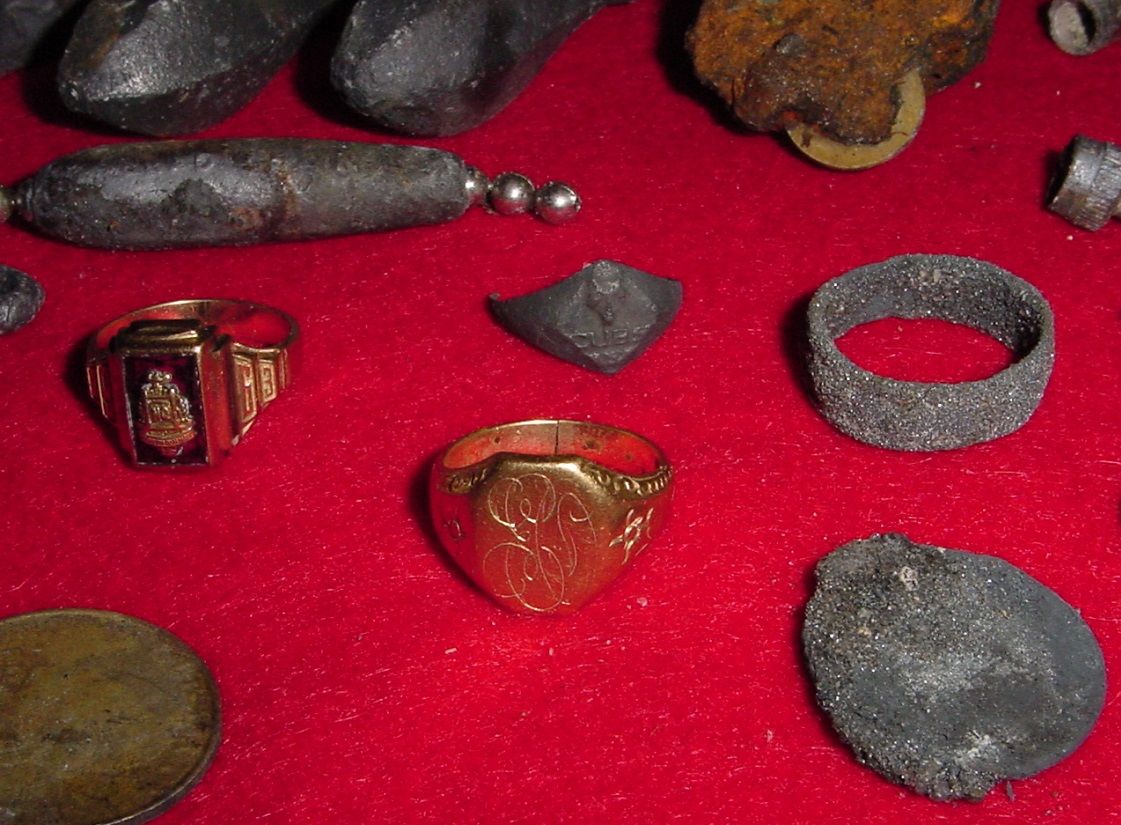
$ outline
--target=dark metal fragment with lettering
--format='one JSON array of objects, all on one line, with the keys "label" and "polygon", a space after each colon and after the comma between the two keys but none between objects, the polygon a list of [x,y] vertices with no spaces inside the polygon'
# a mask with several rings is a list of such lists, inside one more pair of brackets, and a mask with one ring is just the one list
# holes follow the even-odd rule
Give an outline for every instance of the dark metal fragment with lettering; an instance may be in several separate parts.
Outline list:
[{"label": "dark metal fragment with lettering", "polygon": [[199,131],[225,119],[247,104],[293,54],[318,19],[336,0],[92,0],[79,20],[60,66],[59,87],[63,102],[70,109],[126,130],[161,136],[176,135]]},{"label": "dark metal fragment with lettering", "polygon": [[859,760],[890,780],[938,800],[981,799],[998,781],[1030,777],[1069,756],[1089,734],[1104,704],[1105,674],[1101,648],[1077,611],[1042,584],[1000,558],[913,543],[901,535],[879,535],[839,547],[818,564],[816,589],[806,608],[803,642],[818,701]]},{"label": "dark metal fragment with lettering", "polygon": [[683,290],[680,282],[652,275],[614,261],[600,260],[555,285],[524,296],[503,300],[494,295],[490,298],[492,310],[501,322],[517,335],[548,353],[582,367],[609,374],[614,374],[638,357],[664,333],[680,308]]},{"label": "dark metal fragment with lettering", "polygon": [[28,64],[34,56],[35,51],[54,25],[62,19],[69,9],[75,6],[80,0],[0,0],[0,75],[16,70]]},{"label": "dark metal fragment with lettering", "polygon": [[50,163],[17,187],[15,200],[21,216],[46,234],[81,245],[117,249],[156,249],[287,241],[439,223],[461,216],[470,205],[467,168],[460,158],[448,152],[419,147],[291,139],[243,139],[116,144],[84,150]]},{"label": "dark metal fragment with lettering", "polygon": [[574,30],[604,6],[625,3],[632,0],[396,0],[359,0],[350,18],[333,61],[332,80],[350,106],[385,128],[411,135],[447,135],[461,132],[485,122],[511,102],[536,75],[544,63]]},{"label": "dark metal fragment with lettering", "polygon": [[37,281],[21,271],[5,266],[0,266],[0,335],[10,333],[29,323],[36,315],[44,303],[45,293],[42,287]]}]

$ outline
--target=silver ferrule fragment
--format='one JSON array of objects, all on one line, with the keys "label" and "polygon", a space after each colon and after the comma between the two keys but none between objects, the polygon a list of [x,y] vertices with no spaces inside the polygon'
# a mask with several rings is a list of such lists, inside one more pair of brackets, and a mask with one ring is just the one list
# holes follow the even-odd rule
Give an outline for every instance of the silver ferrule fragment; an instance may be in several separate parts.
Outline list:
[{"label": "silver ferrule fragment", "polygon": [[1066,149],[1054,181],[1048,207],[1074,224],[1089,230],[1100,230],[1112,217],[1118,217],[1121,212],[1121,146],[1077,135]]},{"label": "silver ferrule fragment", "polygon": [[1060,49],[1069,54],[1081,56],[1092,54],[1107,45],[1118,36],[1121,25],[1121,0],[1052,0],[1048,9],[1048,21],[1051,38]]}]

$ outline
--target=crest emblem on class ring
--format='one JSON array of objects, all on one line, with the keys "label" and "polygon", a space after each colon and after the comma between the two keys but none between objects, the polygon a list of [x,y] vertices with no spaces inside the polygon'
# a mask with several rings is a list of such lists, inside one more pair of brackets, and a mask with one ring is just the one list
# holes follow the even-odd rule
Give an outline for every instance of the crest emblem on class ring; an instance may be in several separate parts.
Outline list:
[{"label": "crest emblem on class ring", "polygon": [[181,451],[182,447],[196,436],[197,432],[194,418],[191,414],[189,401],[174,382],[170,373],[158,369],[148,372],[147,381],[141,388],[142,394],[140,409],[140,440],[156,448],[169,457],[173,457]]}]

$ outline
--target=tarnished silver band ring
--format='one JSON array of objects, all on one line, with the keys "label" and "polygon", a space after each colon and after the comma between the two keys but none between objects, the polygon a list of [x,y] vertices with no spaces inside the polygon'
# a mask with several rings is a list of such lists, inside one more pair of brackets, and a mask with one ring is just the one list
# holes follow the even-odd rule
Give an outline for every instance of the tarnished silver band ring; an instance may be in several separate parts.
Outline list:
[{"label": "tarnished silver band ring", "polygon": [[[907,255],[855,269],[824,284],[814,295],[808,308],[809,370],[819,410],[839,431],[868,444],[904,451],[932,451],[952,449],[999,438],[1020,428],[1036,410],[1051,374],[1054,358],[1054,324],[1051,308],[1042,294],[1027,282],[992,264],[971,258],[942,255]],[[1016,360],[1009,367],[984,380],[955,383],[927,383],[896,380],[864,370],[840,352],[835,341],[855,326],[890,317],[909,319],[934,318],[969,326],[994,337],[1010,349]]]}]

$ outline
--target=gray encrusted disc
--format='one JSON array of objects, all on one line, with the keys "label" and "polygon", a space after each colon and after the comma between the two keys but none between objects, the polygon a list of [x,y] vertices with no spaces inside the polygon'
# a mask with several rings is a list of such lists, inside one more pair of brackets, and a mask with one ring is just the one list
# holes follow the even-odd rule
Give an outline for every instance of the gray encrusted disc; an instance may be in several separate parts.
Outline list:
[{"label": "gray encrusted disc", "polygon": [[1102,708],[1105,691],[1104,661],[1098,644],[1078,613],[1055,593],[1009,563],[994,557],[916,544],[901,535],[881,535],[843,545],[817,564],[817,587],[806,608],[803,643],[819,702],[859,760],[884,776],[936,799],[979,799],[1002,779],[1026,778],[1050,767],[1074,751],[1090,732]]},{"label": "gray encrusted disc", "polygon": [[37,314],[45,300],[45,292],[38,282],[23,272],[9,267],[0,266],[0,335],[10,333],[30,322]]},{"label": "gray encrusted disc", "polygon": [[[991,263],[970,258],[944,255],[904,255],[853,270],[826,283],[815,292],[808,309],[809,369],[820,411],[837,429],[861,441],[886,448],[909,451],[931,451],[951,449],[991,440],[1014,432],[1028,420],[1040,402],[1054,362],[1054,319],[1048,302],[1032,285]],[[966,325],[989,334],[1010,348],[1018,359],[1012,365],[986,380],[955,383],[931,383],[900,381],[864,370],[841,353],[834,341],[858,325],[889,317],[909,319],[935,318]]]},{"label": "gray encrusted disc", "polygon": [[494,295],[490,296],[492,311],[513,332],[544,351],[582,367],[609,374],[617,372],[644,352],[669,326],[681,305],[683,289],[680,282],[652,275],[614,261],[602,260],[593,263],[557,284],[524,296],[503,300]]}]

